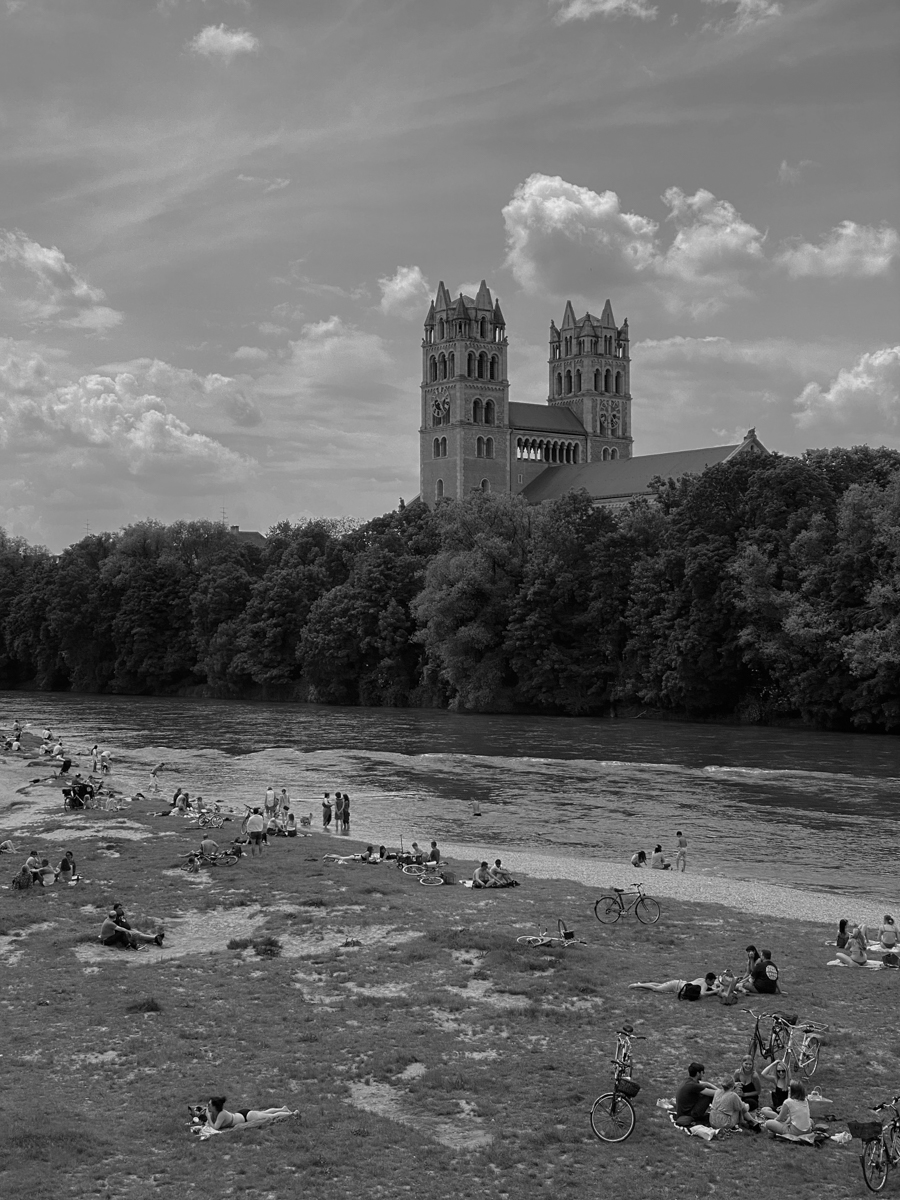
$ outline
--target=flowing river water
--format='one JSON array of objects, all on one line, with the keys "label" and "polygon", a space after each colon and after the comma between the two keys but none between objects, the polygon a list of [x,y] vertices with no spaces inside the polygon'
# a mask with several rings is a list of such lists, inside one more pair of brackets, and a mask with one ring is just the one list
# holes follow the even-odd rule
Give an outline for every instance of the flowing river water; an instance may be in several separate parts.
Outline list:
[{"label": "flowing river water", "polygon": [[[440,711],[342,708],[200,700],[0,692],[0,728],[8,730],[16,716],[38,732],[45,723],[78,753],[96,741],[113,752],[120,786],[148,788],[150,765],[164,759],[163,795],[169,798],[177,786],[236,807],[262,800],[266,784],[288,788],[296,814],[311,812],[319,827],[323,791],[346,790],[352,797],[352,836],[393,845],[431,839],[470,845],[478,856],[502,847],[565,858],[627,860],[637,848],[673,850],[676,830],[683,830],[689,841],[690,871],[882,899],[897,906],[900,802],[900,738],[663,722],[453,714]],[[479,802],[481,817],[472,814],[472,801]]]}]

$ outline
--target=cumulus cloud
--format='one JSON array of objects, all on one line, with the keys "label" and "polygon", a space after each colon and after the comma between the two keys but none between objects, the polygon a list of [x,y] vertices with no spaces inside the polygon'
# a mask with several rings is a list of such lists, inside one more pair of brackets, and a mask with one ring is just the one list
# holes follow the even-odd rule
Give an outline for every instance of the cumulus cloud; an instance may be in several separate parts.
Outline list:
[{"label": "cumulus cloud", "polygon": [[721,6],[726,5],[733,8],[731,15],[718,23],[718,28],[741,32],[782,16],[783,12],[782,4],[771,0],[704,0],[705,3]]},{"label": "cumulus cloud", "polygon": [[176,367],[157,359],[144,358],[104,366],[100,372],[114,377],[117,383],[124,391],[155,396],[169,409],[191,422],[220,429],[236,426],[248,429],[261,424],[262,414],[246,378],[242,380],[216,373],[201,375],[189,369]]},{"label": "cumulus cloud", "polygon": [[658,258],[655,265],[659,276],[678,281],[683,286],[664,295],[669,307],[676,310],[687,309],[696,316],[707,315],[720,309],[726,301],[747,295],[746,278],[764,266],[763,234],[743,218],[731,204],[701,188],[691,197],[673,186],[665,192],[663,199],[670,209],[670,218],[678,227],[678,232],[666,252]]},{"label": "cumulus cloud", "polygon": [[232,357],[237,360],[251,362],[257,362],[269,359],[269,352],[263,348],[243,345],[233,352]]},{"label": "cumulus cloud", "polygon": [[795,402],[798,409],[795,419],[799,428],[820,431],[852,429],[855,441],[874,441],[880,439],[900,444],[900,344],[863,354],[851,368],[840,370],[829,386],[823,387],[816,383],[808,384]]},{"label": "cumulus cloud", "polygon": [[241,54],[255,52],[259,46],[259,39],[246,30],[234,30],[227,28],[224,24],[207,26],[196,35],[188,44],[189,51],[197,55],[209,58],[217,58],[228,64]]},{"label": "cumulus cloud", "polygon": [[[358,412],[380,406],[393,389],[396,368],[383,339],[342,321],[337,315],[304,325],[299,338],[289,344],[289,353],[279,367],[258,380],[259,392],[273,396],[292,397],[295,412],[313,412],[326,419],[336,405],[343,405],[342,421],[349,411]],[[322,409],[323,399],[328,401],[327,411]]]},{"label": "cumulus cloud", "polygon": [[878,276],[887,272],[893,259],[900,253],[900,236],[896,230],[886,225],[876,228],[845,220],[828,234],[818,246],[808,242],[784,248],[774,260],[793,277],[829,277],[862,278]]},{"label": "cumulus cloud", "polygon": [[379,306],[382,312],[387,315],[396,315],[406,318],[411,318],[422,315],[424,305],[428,303],[432,289],[418,266],[398,266],[393,276],[380,278],[378,282],[382,294]]},{"label": "cumulus cloud", "polygon": [[648,3],[647,0],[553,0],[559,7],[553,19],[559,24],[572,20],[587,20],[595,16],[630,16],[645,20],[653,20],[658,14],[657,7]]},{"label": "cumulus cloud", "polygon": [[0,314],[8,320],[28,325],[56,325],[100,334],[111,329],[121,322],[123,315],[106,305],[104,291],[92,286],[76,272],[57,247],[45,247],[18,231],[0,230]]},{"label": "cumulus cloud", "polygon": [[503,211],[508,247],[506,264],[525,291],[535,294],[586,294],[593,291],[601,279],[610,286],[634,281],[635,277],[653,268],[657,256],[656,243],[657,225],[651,220],[620,210],[618,195],[611,191],[599,193],[555,177],[535,173],[517,188]]}]

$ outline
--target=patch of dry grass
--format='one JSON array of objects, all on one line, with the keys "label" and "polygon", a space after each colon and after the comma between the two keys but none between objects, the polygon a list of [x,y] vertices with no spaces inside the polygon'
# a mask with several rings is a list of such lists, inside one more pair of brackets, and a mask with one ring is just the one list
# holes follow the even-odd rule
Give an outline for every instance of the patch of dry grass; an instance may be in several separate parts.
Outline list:
[{"label": "patch of dry grass", "polygon": [[[900,1052],[895,1025],[897,974],[826,970],[825,929],[666,902],[660,925],[646,928],[631,919],[606,928],[593,921],[588,890],[567,881],[531,881],[513,892],[478,894],[458,886],[427,890],[388,866],[335,868],[321,862],[326,837],[276,842],[264,856],[209,875],[202,889],[185,873],[162,873],[196,838],[182,831],[178,839],[122,840],[115,860],[97,856],[85,840],[78,864],[90,881],[75,888],[0,897],[5,987],[0,1006],[6,1038],[2,1057],[8,1116],[0,1150],[0,1190],[5,1197],[140,1200],[160,1192],[195,1198],[359,1195],[396,1198],[422,1188],[436,1198],[540,1195],[655,1197],[739,1196],[750,1178],[759,1200],[840,1200],[863,1189],[855,1149],[791,1147],[744,1135],[709,1147],[675,1132],[655,1106],[656,1097],[672,1094],[690,1059],[701,1058],[713,1080],[736,1064],[750,1036],[749,1018],[734,1008],[627,990],[628,982],[697,974],[741,962],[747,941],[770,945],[782,970],[789,1006],[831,1024],[817,1080],[845,1117],[898,1089]],[[636,1044],[641,1084],[636,1133],[619,1147],[600,1144],[591,1133],[586,1114],[595,1095],[607,1089],[615,1029],[627,1019],[648,1039]],[[223,1092],[237,1106],[285,1104],[302,1109],[303,1121],[201,1142],[188,1133],[186,1105]],[[79,955],[95,941],[102,911],[121,899],[135,926],[167,928],[165,951]],[[559,950],[518,946],[516,936],[562,914],[589,943]],[[253,952],[262,946],[283,948],[273,956]]]}]

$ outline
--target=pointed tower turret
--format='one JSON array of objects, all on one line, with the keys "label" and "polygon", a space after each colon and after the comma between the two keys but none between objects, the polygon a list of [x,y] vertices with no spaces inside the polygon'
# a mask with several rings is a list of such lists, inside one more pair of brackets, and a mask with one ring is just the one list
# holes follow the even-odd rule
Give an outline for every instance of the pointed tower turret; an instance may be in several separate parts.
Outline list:
[{"label": "pointed tower turret", "polygon": [[616,323],[613,314],[610,300],[607,298],[602,312],[600,320],[601,325],[607,328],[616,329]]},{"label": "pointed tower turret", "polygon": [[476,309],[491,312],[493,308],[493,301],[485,280],[483,279],[480,284],[478,291],[475,298],[475,305]]}]

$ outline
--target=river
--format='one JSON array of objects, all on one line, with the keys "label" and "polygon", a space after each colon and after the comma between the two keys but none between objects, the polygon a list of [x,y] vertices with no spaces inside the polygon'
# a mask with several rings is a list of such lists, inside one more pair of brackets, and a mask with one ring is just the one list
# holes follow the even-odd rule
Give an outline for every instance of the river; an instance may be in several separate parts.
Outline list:
[{"label": "river", "polygon": [[[122,785],[147,787],[150,763],[165,759],[164,795],[179,786],[231,805],[260,802],[267,784],[289,788],[296,813],[312,812],[318,826],[322,792],[340,789],[352,795],[352,836],[393,844],[431,839],[483,847],[483,854],[505,847],[562,856],[627,860],[638,847],[651,851],[658,841],[670,853],[679,829],[689,838],[690,871],[877,898],[896,905],[900,802],[900,739],[811,731],[623,720],[453,714],[439,711],[341,708],[201,700],[0,692],[0,728],[8,730],[16,717],[38,730],[46,723],[78,752],[97,742],[113,751]],[[481,817],[472,816],[472,800],[480,803]]]}]

